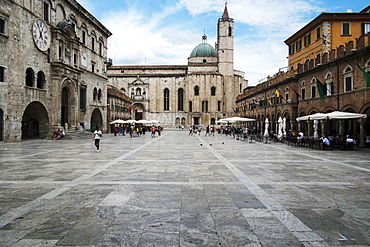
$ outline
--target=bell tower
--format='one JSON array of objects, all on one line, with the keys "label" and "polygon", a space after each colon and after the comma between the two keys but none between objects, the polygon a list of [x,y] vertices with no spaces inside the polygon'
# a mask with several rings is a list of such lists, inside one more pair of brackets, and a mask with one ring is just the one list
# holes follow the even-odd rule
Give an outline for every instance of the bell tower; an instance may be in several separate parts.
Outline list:
[{"label": "bell tower", "polygon": [[223,14],[221,18],[219,18],[218,23],[217,43],[218,61],[218,66],[219,72],[225,76],[233,76],[234,50],[234,23],[233,19],[229,17],[227,6],[227,2],[226,1]]}]

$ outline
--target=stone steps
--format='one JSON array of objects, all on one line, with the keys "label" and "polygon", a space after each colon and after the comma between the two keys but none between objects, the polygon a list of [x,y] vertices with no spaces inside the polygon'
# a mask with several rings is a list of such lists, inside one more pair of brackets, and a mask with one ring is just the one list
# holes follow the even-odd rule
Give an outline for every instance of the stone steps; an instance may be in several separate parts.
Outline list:
[{"label": "stone steps", "polygon": [[68,131],[67,130],[65,138],[64,136],[63,139],[70,140],[84,140],[91,139],[93,135],[94,134],[90,131],[86,131],[82,130],[84,131]]}]

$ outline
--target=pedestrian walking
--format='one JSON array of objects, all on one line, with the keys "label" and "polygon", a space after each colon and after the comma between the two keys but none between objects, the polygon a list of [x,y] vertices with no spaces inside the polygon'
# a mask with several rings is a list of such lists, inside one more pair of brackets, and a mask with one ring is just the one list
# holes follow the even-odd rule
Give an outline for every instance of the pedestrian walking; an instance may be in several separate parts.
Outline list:
[{"label": "pedestrian walking", "polygon": [[154,138],[156,137],[156,129],[154,125],[151,127],[151,137]]},{"label": "pedestrian walking", "polygon": [[97,125],[95,132],[94,130],[93,141],[95,141],[95,145],[97,149],[97,152],[99,152],[100,145],[100,141],[102,136],[102,133],[98,126]]},{"label": "pedestrian walking", "polygon": [[157,128],[158,137],[162,136],[161,135],[162,128],[159,126]]},{"label": "pedestrian walking", "polygon": [[209,124],[206,128],[206,131],[205,136],[209,136],[210,134],[210,129]]}]

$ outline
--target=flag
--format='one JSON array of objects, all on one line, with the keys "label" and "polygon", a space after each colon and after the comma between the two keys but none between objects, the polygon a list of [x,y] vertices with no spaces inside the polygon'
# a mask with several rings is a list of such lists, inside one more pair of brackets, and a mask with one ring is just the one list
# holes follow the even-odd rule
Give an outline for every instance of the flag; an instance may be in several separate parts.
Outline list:
[{"label": "flag", "polygon": [[269,100],[271,99],[267,99],[268,102],[272,107],[273,103]]},{"label": "flag", "polygon": [[275,92],[276,96],[281,98],[284,99],[284,97],[277,89]]},{"label": "flag", "polygon": [[317,89],[318,91],[320,96],[320,100],[323,102],[325,102],[324,95],[324,91],[325,93],[327,89],[316,77],[316,81]]},{"label": "flag", "polygon": [[302,96],[291,86],[289,87],[296,93],[297,97],[297,99]]},{"label": "flag", "polygon": [[370,74],[366,72],[363,68],[356,63],[356,64],[363,73],[366,81],[366,87],[370,87]]},{"label": "flag", "polygon": [[247,111],[247,107],[246,104],[243,104],[243,112],[245,113]]}]

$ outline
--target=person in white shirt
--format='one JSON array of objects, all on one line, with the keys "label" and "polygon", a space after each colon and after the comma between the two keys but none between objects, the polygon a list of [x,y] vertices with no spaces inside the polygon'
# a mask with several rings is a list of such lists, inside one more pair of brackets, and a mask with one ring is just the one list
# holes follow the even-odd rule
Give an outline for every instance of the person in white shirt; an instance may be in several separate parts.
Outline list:
[{"label": "person in white shirt", "polygon": [[324,149],[324,145],[326,146],[330,146],[330,142],[328,138],[327,139],[326,135],[323,135],[321,139],[320,145],[320,149],[322,150]]},{"label": "person in white shirt", "polygon": [[96,127],[96,128],[95,132],[94,130],[93,141],[95,141],[95,145],[97,149],[97,152],[99,152],[100,145],[100,141],[102,136],[102,133],[100,129],[98,128],[100,127]]}]

